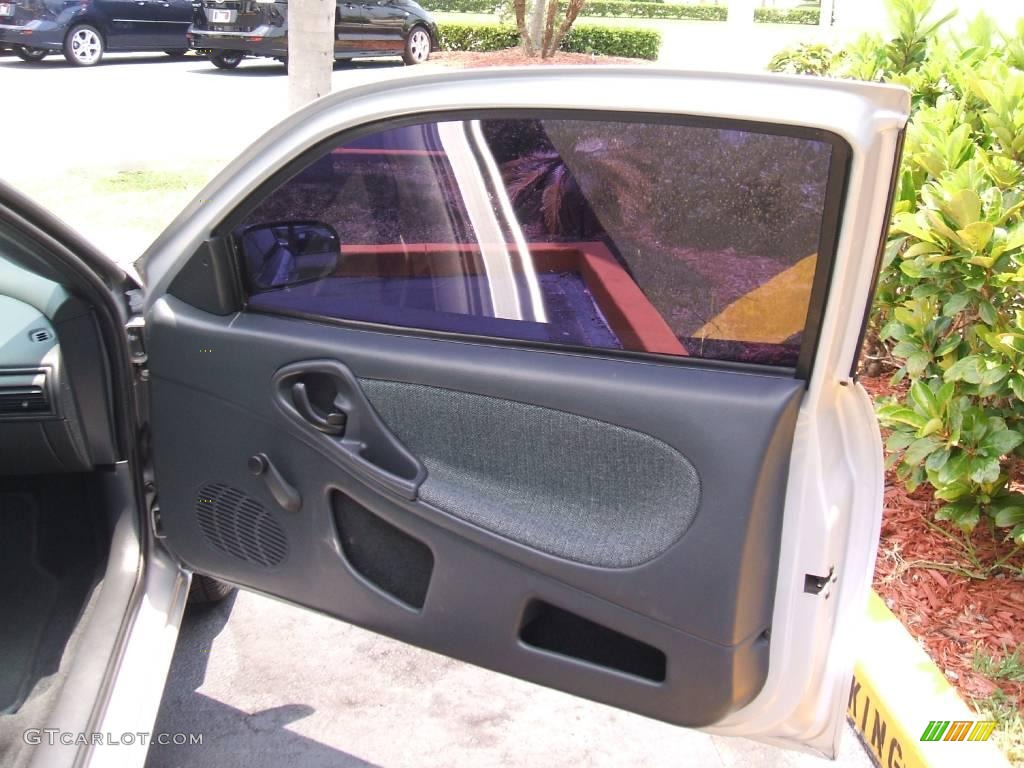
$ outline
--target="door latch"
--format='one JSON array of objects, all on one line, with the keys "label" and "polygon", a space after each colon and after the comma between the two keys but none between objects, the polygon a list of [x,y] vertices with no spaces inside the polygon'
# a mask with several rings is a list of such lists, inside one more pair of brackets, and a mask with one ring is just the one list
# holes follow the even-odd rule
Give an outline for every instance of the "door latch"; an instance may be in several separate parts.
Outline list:
[{"label": "door latch", "polygon": [[[811,574],[805,574],[804,589],[805,593],[818,595],[822,593],[828,585],[836,581],[835,568],[833,566],[829,568],[828,576],[823,576]],[[823,595],[827,598],[830,596],[830,590]]]},{"label": "door latch", "polygon": [[309,397],[305,382],[297,381],[291,387],[292,399],[296,409],[304,419],[321,432],[330,435],[338,436],[344,433],[347,421],[347,416],[343,411],[337,410],[328,411],[325,416],[321,416],[314,408]]}]

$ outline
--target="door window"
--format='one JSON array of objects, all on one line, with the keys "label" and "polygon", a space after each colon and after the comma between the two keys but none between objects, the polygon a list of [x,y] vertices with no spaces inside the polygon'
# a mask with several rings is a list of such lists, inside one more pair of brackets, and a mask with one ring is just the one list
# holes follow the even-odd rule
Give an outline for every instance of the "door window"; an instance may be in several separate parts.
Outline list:
[{"label": "door window", "polygon": [[620,350],[794,367],[800,358],[818,273],[826,271],[831,243],[822,243],[823,222],[838,200],[844,144],[832,134],[781,135],[752,127],[646,121],[505,117],[479,120],[451,120],[388,128],[331,147],[260,201],[234,233],[245,264],[249,308],[433,331],[607,350]]}]

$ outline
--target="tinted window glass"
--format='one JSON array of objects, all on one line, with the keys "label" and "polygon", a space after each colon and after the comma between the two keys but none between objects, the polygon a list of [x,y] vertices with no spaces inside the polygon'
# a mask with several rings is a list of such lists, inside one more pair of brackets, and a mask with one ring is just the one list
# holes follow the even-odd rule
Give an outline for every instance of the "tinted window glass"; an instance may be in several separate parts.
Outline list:
[{"label": "tinted window glass", "polygon": [[833,147],[824,141],[740,130],[667,124],[559,119],[490,119],[430,123],[381,131],[332,149],[269,195],[235,232],[249,275],[249,307],[434,330],[608,349],[619,349],[795,366],[807,317]]}]

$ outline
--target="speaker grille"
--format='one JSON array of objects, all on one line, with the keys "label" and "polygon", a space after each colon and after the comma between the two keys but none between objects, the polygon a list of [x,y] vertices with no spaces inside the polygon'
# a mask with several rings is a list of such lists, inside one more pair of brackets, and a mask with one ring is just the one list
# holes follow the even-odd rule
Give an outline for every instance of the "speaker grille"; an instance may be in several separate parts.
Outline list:
[{"label": "speaker grille", "polygon": [[280,524],[258,502],[237,489],[223,483],[210,483],[203,486],[198,493],[196,504],[196,518],[206,539],[217,549],[244,561],[267,567],[277,566],[285,559],[288,550],[286,534]]}]

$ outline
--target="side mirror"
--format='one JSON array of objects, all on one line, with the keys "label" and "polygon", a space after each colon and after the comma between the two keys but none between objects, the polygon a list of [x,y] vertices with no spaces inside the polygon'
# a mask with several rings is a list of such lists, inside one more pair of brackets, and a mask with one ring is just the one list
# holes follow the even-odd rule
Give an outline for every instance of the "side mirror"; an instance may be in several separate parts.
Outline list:
[{"label": "side mirror", "polygon": [[337,270],[340,258],[340,238],[332,226],[316,221],[290,222],[254,225],[243,230],[238,238],[245,265],[250,293],[256,293],[319,279],[328,276]]}]

